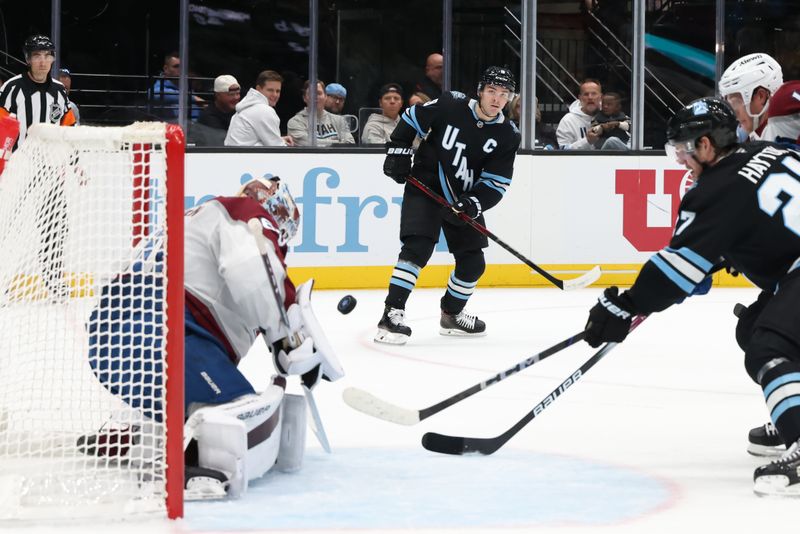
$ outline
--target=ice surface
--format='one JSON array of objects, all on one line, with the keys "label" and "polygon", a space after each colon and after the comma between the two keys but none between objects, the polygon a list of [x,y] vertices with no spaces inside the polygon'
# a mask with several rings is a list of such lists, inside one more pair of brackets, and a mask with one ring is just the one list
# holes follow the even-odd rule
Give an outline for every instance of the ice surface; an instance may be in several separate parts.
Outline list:
[{"label": "ice surface", "polygon": [[[403,407],[424,408],[582,330],[588,310],[601,291],[595,288],[566,293],[547,289],[478,289],[467,307],[487,322],[488,337],[469,339],[444,338],[438,334],[438,301],[442,290],[415,290],[406,312],[413,334],[407,346],[380,346],[371,341],[383,306],[384,291],[316,291],[312,302],[342,361],[347,376],[334,384],[323,382],[314,390],[334,453],[325,455],[310,432],[303,470],[293,474],[272,473],[251,486],[247,495],[238,501],[187,503],[185,520],[169,524],[155,523],[138,532],[407,532],[451,532],[664,533],[712,531],[726,533],[792,532],[800,509],[797,499],[759,498],[752,494],[752,470],[764,461],[746,454],[747,430],[766,421],[767,413],[761,392],[744,372],[742,354],[734,340],[733,304],[754,301],[757,290],[719,288],[651,318],[498,452],[491,456],[448,457],[428,452],[419,443],[425,431],[485,437],[502,433],[593,353],[586,343],[578,344],[410,428],[389,424],[354,411],[340,400],[343,388],[355,385]],[[265,385],[273,371],[264,347],[256,346],[241,366],[257,385]],[[348,292],[359,301],[349,316],[336,312],[337,301]],[[293,379],[289,392],[300,390]]]}]

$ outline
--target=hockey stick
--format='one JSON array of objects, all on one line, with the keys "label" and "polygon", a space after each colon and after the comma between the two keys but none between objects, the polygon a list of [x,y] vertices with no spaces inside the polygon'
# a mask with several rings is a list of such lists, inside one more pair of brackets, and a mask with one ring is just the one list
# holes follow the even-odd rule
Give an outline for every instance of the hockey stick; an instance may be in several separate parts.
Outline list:
[{"label": "hockey stick", "polygon": [[463,213],[457,212],[447,200],[414,177],[410,176],[406,180],[442,206],[452,209],[459,218],[471,226],[477,231],[492,240],[528,266],[558,288],[567,291],[585,287],[596,281],[602,274],[599,266],[594,267],[579,277],[568,280],[560,280],[515,250],[481,224]]},{"label": "hockey stick", "polygon": [[586,332],[580,332],[543,351],[531,356],[511,367],[487,379],[441,401],[428,407],[418,410],[411,410],[394,405],[379,398],[364,390],[352,387],[346,388],[343,392],[343,400],[352,408],[368,415],[394,423],[411,426],[501,381],[570,346],[575,343],[584,339]]},{"label": "hockey stick", "polygon": [[[607,343],[588,360],[569,376],[556,388],[552,391],[510,428],[498,436],[491,438],[476,438],[452,436],[431,432],[424,434],[422,438],[422,446],[431,451],[445,454],[458,455],[473,453],[489,455],[497,451],[524,427],[538,415],[557,400],[565,391],[579,380],[598,362],[619,343]],[[638,316],[633,319],[629,332],[634,330],[647,316]]]},{"label": "hockey stick", "polygon": [[[284,305],[284,301],[281,297],[279,291],[276,277],[268,256],[268,252],[266,243],[263,238],[263,228],[258,219],[253,218],[248,221],[248,228],[255,239],[258,249],[263,261],[264,265],[276,304],[280,312],[281,320],[287,329],[287,333],[291,336],[291,326]],[[311,390],[303,385],[303,393],[312,416],[313,424],[310,425],[319,443],[327,453],[331,453],[331,449]],[[269,351],[272,352],[272,348],[267,340],[265,332],[262,329],[261,336]]]}]

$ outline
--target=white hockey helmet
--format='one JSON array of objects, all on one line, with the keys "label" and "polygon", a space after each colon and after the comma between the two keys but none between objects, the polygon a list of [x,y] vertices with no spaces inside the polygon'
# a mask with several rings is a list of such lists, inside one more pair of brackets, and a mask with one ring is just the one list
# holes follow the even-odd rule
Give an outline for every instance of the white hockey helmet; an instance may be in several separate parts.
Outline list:
[{"label": "white hockey helmet", "polygon": [[237,196],[248,196],[254,199],[270,213],[277,224],[278,240],[280,245],[286,245],[296,234],[300,221],[300,213],[287,185],[281,181],[280,177],[275,176],[268,178],[254,178],[243,184],[237,193]]},{"label": "white hockey helmet", "polygon": [[726,69],[721,78],[718,85],[721,96],[726,98],[730,95],[737,93],[741,95],[746,112],[752,117],[756,118],[762,114],[766,109],[757,115],[752,114],[750,107],[752,96],[758,87],[763,87],[773,95],[783,82],[782,69],[776,60],[766,53],[754,53],[742,57],[735,61]]}]

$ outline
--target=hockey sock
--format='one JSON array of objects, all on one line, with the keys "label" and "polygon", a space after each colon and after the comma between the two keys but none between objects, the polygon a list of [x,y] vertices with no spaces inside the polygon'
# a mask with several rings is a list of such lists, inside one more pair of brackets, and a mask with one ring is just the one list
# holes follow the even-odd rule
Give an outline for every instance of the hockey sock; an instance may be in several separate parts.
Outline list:
[{"label": "hockey sock", "polygon": [[464,308],[469,298],[473,293],[478,281],[466,281],[459,279],[453,270],[450,276],[446,293],[441,300],[441,309],[450,314],[457,314]]},{"label": "hockey sock", "polygon": [[784,442],[788,444],[800,439],[800,364],[783,358],[779,363],[765,372],[761,378],[761,382],[768,408],[773,422]]},{"label": "hockey sock", "polygon": [[411,292],[414,288],[420,272],[420,267],[410,262],[405,261],[401,259],[397,263],[393,271],[390,281],[388,294],[385,303],[388,306],[400,309],[405,309],[406,302]]}]

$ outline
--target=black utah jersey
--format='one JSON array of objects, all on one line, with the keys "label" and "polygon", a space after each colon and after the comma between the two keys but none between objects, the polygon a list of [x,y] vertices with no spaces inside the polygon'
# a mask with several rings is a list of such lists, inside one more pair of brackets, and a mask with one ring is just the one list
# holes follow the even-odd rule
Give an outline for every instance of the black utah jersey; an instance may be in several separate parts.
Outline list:
[{"label": "black utah jersey", "polygon": [[501,200],[512,180],[514,160],[520,143],[520,134],[516,127],[500,113],[496,118],[488,122],[480,120],[475,111],[479,103],[458,92],[445,92],[436,100],[410,107],[403,113],[400,121],[391,136],[392,141],[404,146],[410,147],[416,135],[423,139],[416,153],[412,173],[416,178],[442,193],[449,202],[453,203],[462,193],[469,192],[476,197],[484,211],[494,206]]},{"label": "black utah jersey", "polygon": [[669,245],[655,255],[646,263],[629,292],[637,313],[649,313],[662,310],[689,294],[720,262],[725,261],[763,290],[774,290],[786,273],[800,265],[800,153],[773,143],[756,142],[743,145],[711,167],[704,170],[695,184],[685,195],[680,204],[677,223]]}]

